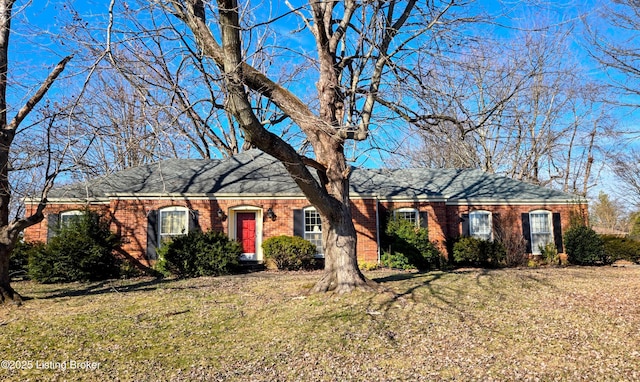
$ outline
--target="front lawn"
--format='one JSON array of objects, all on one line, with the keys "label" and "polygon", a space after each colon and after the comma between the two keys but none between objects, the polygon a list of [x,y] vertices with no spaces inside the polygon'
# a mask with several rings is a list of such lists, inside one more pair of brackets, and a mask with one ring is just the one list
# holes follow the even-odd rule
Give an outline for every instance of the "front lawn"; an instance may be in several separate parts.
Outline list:
[{"label": "front lawn", "polygon": [[542,269],[468,270],[422,273],[379,271],[366,273],[390,290],[380,294],[358,293],[344,296],[307,294],[320,273],[285,273],[265,272],[246,275],[180,280],[135,279],[103,282],[44,285],[27,282],[14,282],[14,288],[29,298],[22,307],[0,306],[0,354],[3,361],[0,378],[11,380],[155,381],[166,380],[302,381],[453,380],[640,380],[640,268],[571,267]]}]

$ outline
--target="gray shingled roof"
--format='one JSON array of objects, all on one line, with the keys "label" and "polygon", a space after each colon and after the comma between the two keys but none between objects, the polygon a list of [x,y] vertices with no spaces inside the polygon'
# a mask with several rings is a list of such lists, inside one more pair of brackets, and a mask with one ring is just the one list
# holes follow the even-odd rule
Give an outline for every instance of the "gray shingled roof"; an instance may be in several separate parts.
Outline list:
[{"label": "gray shingled roof", "polygon": [[[225,160],[172,159],[125,170],[97,179],[89,183],[77,183],[53,189],[48,196],[51,201],[58,199],[106,199],[119,196],[205,195],[212,196],[250,195],[259,196],[286,196],[302,195],[296,184],[287,173],[283,165],[269,155],[256,150],[249,150]],[[375,196],[385,199],[391,199],[470,200],[570,202],[576,200],[576,196],[475,170],[420,169],[376,170],[355,168],[351,176],[351,192],[363,196]]]}]

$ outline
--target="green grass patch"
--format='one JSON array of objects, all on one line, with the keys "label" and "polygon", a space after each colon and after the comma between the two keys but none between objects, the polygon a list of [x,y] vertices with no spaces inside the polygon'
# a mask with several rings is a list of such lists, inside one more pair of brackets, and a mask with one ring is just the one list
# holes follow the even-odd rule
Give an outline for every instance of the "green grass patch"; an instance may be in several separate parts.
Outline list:
[{"label": "green grass patch", "polygon": [[[0,306],[0,355],[10,363],[0,370],[0,380],[77,380],[88,381],[125,380],[149,381],[164,380],[398,380],[470,379],[481,380],[559,379],[628,380],[640,379],[640,311],[637,304],[640,293],[640,268],[573,267],[543,269],[469,270],[421,273],[380,270],[366,273],[389,290],[383,293],[357,293],[341,296],[327,294],[307,295],[310,286],[320,273],[265,273],[180,280],[133,279],[102,282],[41,285],[30,282],[14,282],[14,288],[29,299],[22,307]],[[94,370],[70,368],[71,362],[88,361],[100,365]]]}]

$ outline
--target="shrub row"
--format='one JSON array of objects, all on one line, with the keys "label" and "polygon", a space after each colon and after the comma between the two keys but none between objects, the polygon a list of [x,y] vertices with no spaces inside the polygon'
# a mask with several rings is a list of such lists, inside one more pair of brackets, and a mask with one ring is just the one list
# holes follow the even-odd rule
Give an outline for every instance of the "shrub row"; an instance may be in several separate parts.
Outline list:
[{"label": "shrub row", "polygon": [[[77,281],[90,281],[118,277],[127,266],[113,254],[119,243],[118,238],[109,231],[108,223],[94,212],[87,211],[66,226],[58,229],[55,236],[46,244],[17,243],[10,260],[10,272],[15,275],[27,274],[34,280],[47,283]],[[203,232],[196,229],[165,244],[158,250],[159,258],[155,268],[165,275],[172,274],[182,277],[215,276],[237,272],[240,268],[241,245],[221,233],[213,231]],[[390,250],[382,255],[381,265],[392,268],[428,270],[443,265],[441,252],[428,240],[428,231],[404,219],[390,219],[386,227],[382,245]],[[590,228],[577,224],[566,231],[564,239],[567,256],[570,263],[582,265],[597,265],[606,264],[621,259],[640,263],[640,241],[610,236],[600,237]],[[451,248],[455,264],[477,266],[522,265],[524,257],[524,241],[506,240],[487,241],[471,237],[465,237],[456,239]],[[289,236],[278,236],[267,239],[263,244],[265,258],[273,262],[279,270],[288,270],[312,269],[317,266],[315,245],[299,237]],[[542,251],[548,264],[557,263],[557,253],[554,246],[549,246]]]},{"label": "shrub row", "polygon": [[626,238],[608,235],[603,235],[602,237],[605,255],[609,258],[612,263],[618,260],[625,260],[636,263],[640,263],[640,240],[635,240],[631,238]]},{"label": "shrub row", "polygon": [[[110,232],[108,222],[95,212],[85,211],[66,226],[55,228],[56,233],[47,244],[19,242],[11,255],[10,272],[15,275],[27,274],[31,279],[45,283],[101,280],[118,277],[133,273],[137,270],[132,264],[117,257],[114,252],[119,244],[117,236]],[[158,248],[159,258],[155,268],[166,275],[173,274],[180,277],[191,277],[228,274],[238,271],[241,248],[239,243],[229,240],[226,235],[213,231],[203,232],[195,230],[186,235],[178,237]]]}]

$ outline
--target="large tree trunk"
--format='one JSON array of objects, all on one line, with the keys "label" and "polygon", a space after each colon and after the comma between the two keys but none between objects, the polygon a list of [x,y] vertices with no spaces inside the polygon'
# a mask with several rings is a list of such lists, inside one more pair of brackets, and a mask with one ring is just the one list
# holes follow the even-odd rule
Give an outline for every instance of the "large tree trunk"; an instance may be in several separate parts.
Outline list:
[{"label": "large tree trunk", "polygon": [[343,204],[339,211],[334,211],[331,218],[323,217],[323,240],[325,255],[325,266],[323,275],[311,291],[318,292],[335,291],[337,293],[347,293],[356,289],[371,290],[375,289],[375,283],[365,278],[358,268],[356,247],[357,243],[357,237],[349,206]]},{"label": "large tree trunk", "polygon": [[0,164],[3,164],[0,170],[0,304],[12,301],[20,304],[22,300],[19,294],[14,291],[10,284],[10,277],[9,270],[10,256],[16,241],[11,236],[11,232],[9,229],[9,221],[10,187],[8,177],[9,149],[13,136],[12,131],[7,131],[3,129],[0,138]]},{"label": "large tree trunk", "polygon": [[8,177],[9,173],[7,164],[9,163],[9,150],[13,137],[12,131],[3,129],[0,138],[0,164],[4,164],[0,169],[0,304],[12,301],[20,305],[22,301],[21,296],[13,290],[10,284],[10,279],[9,266],[11,253],[15,245],[17,239],[10,229],[9,220],[9,209],[11,194],[10,186]]},{"label": "large tree trunk", "polygon": [[327,170],[320,175],[324,178],[324,191],[331,196],[325,203],[316,203],[315,205],[322,218],[323,242],[325,257],[325,265],[324,274],[314,287],[312,292],[321,292],[334,291],[338,293],[347,293],[356,289],[373,290],[376,283],[365,278],[359,269],[357,262],[357,236],[351,212],[349,193],[349,179],[350,169],[345,158],[343,144],[339,140],[328,138],[315,147],[318,158]]},{"label": "large tree trunk", "polygon": [[22,302],[22,297],[10,286],[10,279],[9,266],[11,250],[12,246],[8,246],[3,243],[0,243],[0,304],[9,302],[13,302],[19,306]]}]

